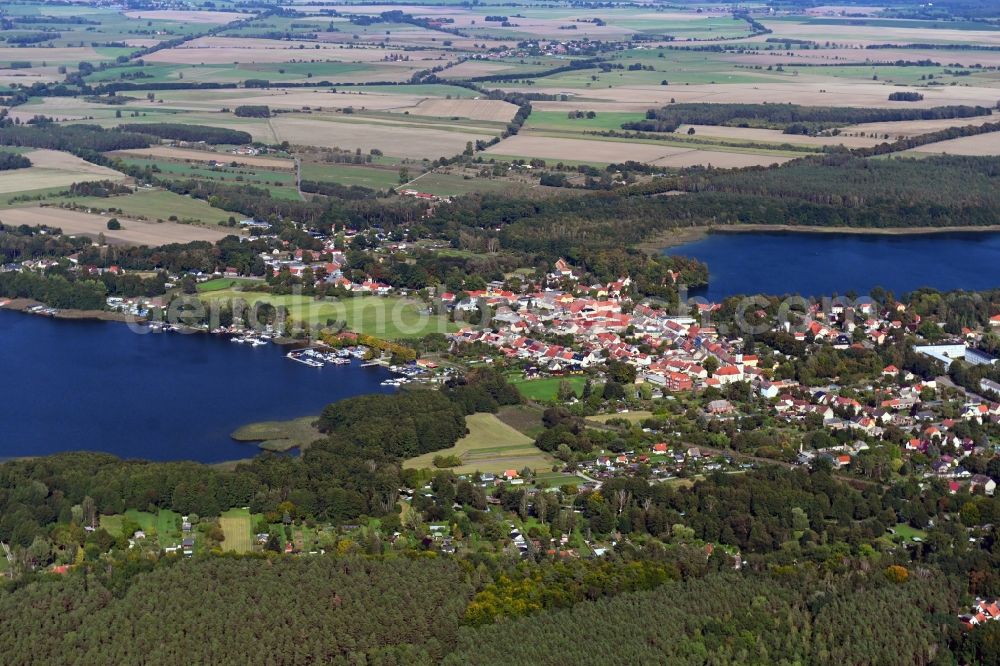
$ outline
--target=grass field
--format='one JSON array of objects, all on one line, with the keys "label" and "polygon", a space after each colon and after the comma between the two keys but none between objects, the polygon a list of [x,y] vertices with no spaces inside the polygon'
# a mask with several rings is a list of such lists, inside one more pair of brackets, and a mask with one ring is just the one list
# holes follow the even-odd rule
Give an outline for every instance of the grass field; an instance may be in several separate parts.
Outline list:
[{"label": "grass field", "polygon": [[641,410],[619,413],[601,414],[587,417],[587,420],[600,423],[606,423],[610,420],[617,419],[623,419],[633,424],[638,423],[653,416],[652,412]]},{"label": "grass field", "polygon": [[232,509],[221,514],[219,521],[225,537],[222,545],[223,550],[241,553],[249,552],[252,548],[253,542],[251,519],[248,509]]},{"label": "grass field", "polygon": [[509,469],[522,469],[526,466],[535,469],[550,468],[553,459],[533,445],[533,440],[502,421],[495,414],[477,413],[465,418],[470,433],[458,441],[454,447],[412,458],[403,464],[408,468],[433,468],[433,457],[438,456],[457,456],[463,461],[461,466],[449,469],[459,474],[477,471],[499,473]]},{"label": "grass field", "polygon": [[252,423],[238,429],[230,435],[235,440],[243,442],[258,442],[259,448],[271,451],[286,451],[296,448],[302,449],[323,436],[312,424],[317,420],[313,415],[287,421],[271,421]]},{"label": "grass field", "polygon": [[207,202],[165,190],[153,189],[140,189],[133,193],[114,197],[56,197],[45,200],[50,203],[74,203],[78,206],[104,210],[115,208],[121,210],[121,215],[134,219],[157,220],[166,220],[171,216],[175,216],[177,220],[193,222],[209,226],[217,226],[218,221],[225,221],[231,216],[240,217],[239,213],[234,213],[210,206]]},{"label": "grass field", "polygon": [[399,184],[399,173],[397,169],[388,169],[375,167],[331,164],[302,164],[302,176],[304,180],[322,181],[339,183],[347,186],[356,185],[379,190],[386,190]]},{"label": "grass field", "polygon": [[264,280],[248,278],[218,278],[197,284],[197,290],[200,292],[210,292],[237,288],[240,286],[248,286],[252,285],[263,284]]},{"label": "grass field", "polygon": [[138,524],[148,537],[155,534],[160,547],[175,546],[180,543],[181,537],[178,525],[179,514],[168,509],[162,509],[157,514],[131,509],[122,514],[104,515],[100,516],[100,526],[114,536],[124,536],[131,537],[131,534],[123,534],[122,530],[124,519],[128,518]]},{"label": "grass field", "polygon": [[901,537],[907,541],[911,541],[915,538],[922,539],[926,538],[926,532],[920,529],[914,528],[907,523],[899,523],[893,527],[895,534]]},{"label": "grass field", "polygon": [[556,399],[560,382],[567,381],[572,386],[578,397],[582,395],[582,391],[587,379],[582,376],[568,376],[566,377],[552,377],[537,379],[525,379],[521,377],[508,377],[509,381],[516,386],[520,393],[527,399],[542,401],[550,401]]},{"label": "grass field", "polygon": [[252,305],[259,301],[286,308],[293,320],[323,326],[329,321],[345,321],[349,330],[386,339],[419,338],[433,332],[447,333],[457,331],[458,325],[442,316],[427,314],[426,306],[419,302],[398,297],[386,297],[368,296],[337,300],[332,299],[319,301],[307,296],[291,295],[274,295],[262,292],[244,292],[225,289],[204,294],[204,298],[214,300],[243,300]]},{"label": "grass field", "polygon": [[[567,114],[573,112],[551,111],[533,111],[524,127],[534,129],[580,131],[620,130],[623,123],[643,120],[646,115],[642,113],[618,112],[605,112],[597,113],[595,118],[569,118]],[[585,101],[580,101],[578,110],[586,112],[590,109],[591,104]]]},{"label": "grass field", "polygon": [[467,179],[459,175],[436,173],[428,173],[406,187],[410,189],[415,189],[440,196],[457,196],[474,192],[500,192],[507,191],[519,184],[507,180],[476,178]]}]

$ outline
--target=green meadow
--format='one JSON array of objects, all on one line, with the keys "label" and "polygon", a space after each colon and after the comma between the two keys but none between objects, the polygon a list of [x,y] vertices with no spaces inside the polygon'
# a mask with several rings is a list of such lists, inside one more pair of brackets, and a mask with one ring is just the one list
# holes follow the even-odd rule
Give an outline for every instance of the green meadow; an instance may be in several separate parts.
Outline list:
[{"label": "green meadow", "polygon": [[246,292],[230,290],[220,290],[203,294],[203,300],[244,301],[251,305],[258,301],[285,308],[292,320],[307,323],[314,326],[336,321],[346,322],[348,330],[390,340],[396,339],[419,338],[434,332],[446,333],[458,330],[459,326],[442,316],[425,314],[427,306],[416,301],[399,297],[360,296],[355,298],[318,300],[308,296],[298,295],[275,295],[262,292]]}]

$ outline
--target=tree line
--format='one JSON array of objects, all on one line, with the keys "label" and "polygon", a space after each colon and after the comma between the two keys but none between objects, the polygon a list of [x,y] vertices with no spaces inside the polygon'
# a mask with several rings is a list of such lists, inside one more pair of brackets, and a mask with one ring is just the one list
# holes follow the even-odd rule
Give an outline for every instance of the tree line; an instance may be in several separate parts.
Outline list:
[{"label": "tree line", "polygon": [[721,125],[741,127],[758,127],[783,130],[791,134],[811,134],[825,129],[861,123],[961,118],[992,114],[990,108],[979,106],[957,105],[915,109],[897,109],[809,106],[781,103],[751,104],[677,103],[647,111],[645,120],[623,123],[622,129],[657,132],[673,132],[683,124]]}]

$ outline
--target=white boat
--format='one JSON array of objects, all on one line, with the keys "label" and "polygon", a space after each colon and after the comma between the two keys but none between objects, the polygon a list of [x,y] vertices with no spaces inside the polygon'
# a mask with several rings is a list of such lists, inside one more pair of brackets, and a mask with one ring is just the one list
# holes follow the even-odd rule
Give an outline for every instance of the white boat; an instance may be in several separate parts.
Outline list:
[{"label": "white boat", "polygon": [[315,360],[311,358],[307,358],[301,355],[297,354],[293,352],[286,353],[286,357],[292,360],[302,363],[311,367],[323,367],[323,362]]}]

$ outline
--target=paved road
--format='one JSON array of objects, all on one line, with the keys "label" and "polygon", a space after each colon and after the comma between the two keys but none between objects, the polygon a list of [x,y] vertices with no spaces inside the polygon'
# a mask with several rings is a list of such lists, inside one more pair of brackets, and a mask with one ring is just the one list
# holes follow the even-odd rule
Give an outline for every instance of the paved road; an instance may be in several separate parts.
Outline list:
[{"label": "paved road", "polygon": [[969,401],[976,401],[984,403],[993,402],[980,395],[972,392],[956,384],[947,376],[940,376],[935,378],[937,383],[942,386],[955,389],[962,392]]}]

